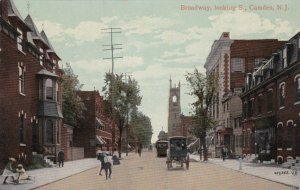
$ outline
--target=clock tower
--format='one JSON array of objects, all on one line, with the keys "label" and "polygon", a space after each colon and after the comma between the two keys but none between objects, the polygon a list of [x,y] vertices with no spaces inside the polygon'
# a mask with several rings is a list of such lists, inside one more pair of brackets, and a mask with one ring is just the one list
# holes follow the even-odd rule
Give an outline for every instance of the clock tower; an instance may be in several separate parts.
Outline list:
[{"label": "clock tower", "polygon": [[169,138],[171,136],[182,135],[180,131],[181,127],[181,115],[180,96],[180,82],[179,82],[177,87],[175,83],[173,87],[172,85],[172,81],[170,77],[169,101],[168,112],[168,134]]}]

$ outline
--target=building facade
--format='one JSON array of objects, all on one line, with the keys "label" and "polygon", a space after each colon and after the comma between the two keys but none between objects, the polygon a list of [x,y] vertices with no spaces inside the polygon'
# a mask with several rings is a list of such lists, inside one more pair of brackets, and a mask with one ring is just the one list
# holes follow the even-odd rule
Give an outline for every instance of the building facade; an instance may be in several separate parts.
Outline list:
[{"label": "building facade", "polygon": [[300,36],[299,33],[271,54],[268,59],[259,63],[252,73],[248,73],[246,80],[246,92],[242,95],[243,107],[243,125],[244,141],[245,147],[243,151],[243,155],[254,154],[259,155],[259,160],[268,160],[273,159],[281,163],[290,158],[294,158],[300,155],[300,107]]},{"label": "building facade", "polygon": [[242,105],[239,99],[239,94],[243,92],[245,84],[245,76],[249,71],[250,73],[258,62],[267,58],[272,52],[282,45],[283,42],[273,39],[251,40],[235,40],[230,38],[230,32],[224,32],[219,39],[214,41],[206,61],[205,66],[207,72],[216,74],[218,78],[218,85],[219,87],[216,93],[216,97],[213,101],[213,103],[210,108],[210,116],[216,121],[215,132],[213,138],[213,142],[210,147],[210,151],[214,151],[216,156],[221,156],[220,151],[223,146],[227,146],[234,154],[241,155],[241,150],[242,132],[239,121],[242,115]]},{"label": "building facade", "polygon": [[0,0],[0,79],[1,83],[0,90],[0,118],[1,122],[0,127],[0,159],[2,166],[9,156],[14,157],[21,162],[26,164],[31,162],[32,154],[51,155],[56,155],[56,151],[60,149],[62,120],[63,117],[61,109],[61,79],[62,73],[59,67],[59,63],[60,59],[54,50],[44,31],[39,32],[29,14],[24,21],[12,0]]},{"label": "building facade", "polygon": [[86,110],[84,110],[84,118],[79,120],[78,128],[74,128],[73,130],[74,146],[80,147],[84,147],[84,157],[95,157],[97,150],[113,151],[118,148],[117,144],[119,136],[118,129],[112,119],[107,116],[104,111],[104,102],[103,98],[98,91],[78,91],[76,96],[79,96],[81,100],[84,104]]}]

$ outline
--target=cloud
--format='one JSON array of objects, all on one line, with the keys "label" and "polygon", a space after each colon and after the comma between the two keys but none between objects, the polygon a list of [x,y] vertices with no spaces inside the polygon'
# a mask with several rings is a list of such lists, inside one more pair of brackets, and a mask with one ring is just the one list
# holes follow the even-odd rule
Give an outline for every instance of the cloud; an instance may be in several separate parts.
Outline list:
[{"label": "cloud", "polygon": [[99,22],[91,21],[82,21],[74,28],[70,28],[66,29],[66,34],[70,35],[72,37],[80,43],[83,42],[92,42],[98,39],[104,38],[103,37],[108,34],[106,34],[101,31],[101,29],[106,28],[107,28],[107,25],[103,23]]},{"label": "cloud", "polygon": [[[56,41],[61,42],[65,42],[68,47],[72,47],[76,44],[80,44],[83,42],[92,42],[96,40],[100,39],[107,35],[106,33],[101,32],[101,29],[106,28],[108,28],[106,24],[102,22],[90,21],[84,21],[80,22],[77,26],[73,27],[66,27],[61,24],[61,23],[49,21],[50,20],[41,20],[35,19],[36,26],[40,29],[44,29],[50,39]],[[74,40],[70,40],[70,38],[72,39]]]},{"label": "cloud", "polygon": [[116,66],[119,68],[133,68],[138,67],[144,65],[144,59],[142,57],[132,56],[124,56],[122,60],[119,62],[121,63]]},{"label": "cloud", "polygon": [[103,23],[107,24],[112,22],[118,19],[120,17],[114,16],[110,17],[102,17],[101,20]]},{"label": "cloud", "polygon": [[154,37],[157,38],[161,40],[162,40],[163,43],[172,45],[173,44],[180,44],[185,42],[191,38],[190,36],[185,33],[183,33],[175,31],[165,31],[161,33],[158,35]]},{"label": "cloud", "polygon": [[210,16],[209,19],[211,22],[211,27],[215,32],[221,33],[225,31],[229,31],[232,36],[244,36],[249,34],[253,34],[271,32],[273,38],[283,34],[288,37],[292,35],[295,30],[295,28],[291,25],[289,21],[281,19],[276,19],[273,21],[269,19],[263,17],[256,13],[250,12],[246,12],[236,11],[234,12],[223,12],[223,14]]},{"label": "cloud", "polygon": [[162,17],[148,16],[145,16],[141,17],[137,17],[127,22],[123,21],[122,24],[122,30],[123,28],[126,32],[126,35],[136,34],[141,35],[145,34],[156,33],[175,24],[174,21],[174,20]]},{"label": "cloud", "polygon": [[37,27],[40,31],[43,30],[47,33],[48,37],[51,37],[53,40],[58,41],[63,41],[65,33],[65,30],[61,23],[55,22],[53,22],[48,20],[44,20],[34,19],[34,21]]}]

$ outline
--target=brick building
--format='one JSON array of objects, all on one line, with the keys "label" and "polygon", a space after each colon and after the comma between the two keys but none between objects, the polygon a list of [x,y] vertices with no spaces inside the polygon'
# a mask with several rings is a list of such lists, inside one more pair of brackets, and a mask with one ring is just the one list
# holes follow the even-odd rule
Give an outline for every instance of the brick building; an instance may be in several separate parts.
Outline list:
[{"label": "brick building", "polygon": [[104,102],[103,98],[98,91],[78,91],[77,94],[80,97],[86,108],[84,112],[84,119],[80,119],[78,127],[73,129],[74,146],[84,147],[84,157],[95,157],[97,150],[103,150],[112,151],[118,148],[117,144],[119,136],[118,129],[114,122],[112,121],[110,117],[105,114],[104,109]]},{"label": "brick building", "polygon": [[223,146],[227,146],[233,153],[237,149],[237,154],[241,154],[241,145],[242,134],[241,127],[239,123],[242,113],[242,107],[241,102],[239,99],[239,94],[244,91],[245,77],[247,73],[252,71],[255,65],[264,59],[269,58],[267,57],[284,43],[275,39],[249,40],[235,40],[230,38],[230,32],[224,32],[218,40],[215,40],[211,48],[211,51],[208,56],[204,66],[208,72],[214,72],[218,77],[219,88],[216,93],[216,97],[213,101],[213,103],[210,108],[210,116],[217,121],[217,125],[215,127],[215,134],[210,139],[214,139],[210,145],[210,151],[215,152],[215,156],[220,156],[220,151]]},{"label": "brick building", "polygon": [[44,31],[39,32],[29,14],[24,21],[12,0],[0,0],[0,79],[1,83],[0,90],[0,118],[1,122],[0,127],[0,167],[6,162],[8,157],[12,156],[24,163],[31,162],[33,152],[39,154],[44,155],[48,154],[55,155],[56,150],[60,149],[60,141],[62,121],[61,102],[61,77],[62,73],[58,63],[61,60],[54,50]]},{"label": "brick building", "polygon": [[243,107],[243,123],[244,143],[245,147],[243,151],[244,154],[259,154],[261,160],[267,160],[274,159],[281,163],[289,158],[294,158],[300,155],[300,67],[300,32],[281,47],[269,55],[269,59],[259,63],[252,73],[248,73],[246,80],[246,92],[242,95]]}]

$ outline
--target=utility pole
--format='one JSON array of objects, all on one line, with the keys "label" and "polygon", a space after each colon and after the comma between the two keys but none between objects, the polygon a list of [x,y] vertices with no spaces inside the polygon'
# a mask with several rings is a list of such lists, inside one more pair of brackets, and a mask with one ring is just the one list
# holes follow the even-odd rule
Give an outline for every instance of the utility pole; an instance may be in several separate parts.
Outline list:
[{"label": "utility pole", "polygon": [[122,57],[115,57],[114,54],[114,50],[119,50],[123,48],[118,47],[122,45],[123,44],[114,44],[113,41],[113,34],[117,33],[121,33],[121,28],[114,28],[110,27],[112,28],[106,28],[101,30],[106,31],[103,33],[109,33],[110,35],[110,44],[108,45],[102,45],[105,47],[111,47],[107,49],[103,49],[103,51],[111,51],[111,57],[107,58],[102,58],[105,59],[110,59],[112,62],[112,76],[111,87],[112,93],[111,91],[112,105],[112,116],[113,124],[112,135],[112,153],[114,153],[115,145],[115,130],[114,113],[114,93],[114,61],[115,59],[124,58]]}]

